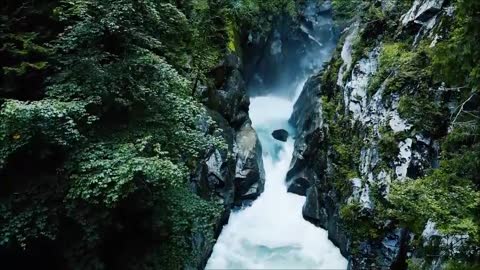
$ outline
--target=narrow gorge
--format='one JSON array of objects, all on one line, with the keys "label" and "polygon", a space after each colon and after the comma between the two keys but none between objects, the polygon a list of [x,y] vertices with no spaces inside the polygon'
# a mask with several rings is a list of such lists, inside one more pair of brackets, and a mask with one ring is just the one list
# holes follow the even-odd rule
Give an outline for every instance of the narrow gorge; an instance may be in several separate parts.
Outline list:
[{"label": "narrow gorge", "polygon": [[[332,263],[338,260],[321,246],[315,247],[317,265],[303,261],[288,243],[286,223],[279,219],[294,203],[283,205],[279,190],[275,201],[269,190],[269,183],[286,177],[285,188],[292,193],[307,197],[302,210],[304,219],[328,231],[328,237],[348,260],[348,269],[455,269],[466,266],[461,261],[479,261],[477,214],[479,195],[476,191],[479,155],[477,144],[472,124],[478,116],[478,89],[473,75],[454,74],[453,80],[447,77],[451,67],[445,65],[447,56],[442,54],[457,32],[450,33],[452,27],[470,27],[466,25],[458,26],[454,16],[465,16],[479,6],[468,2],[422,0],[408,1],[383,0],[370,3],[333,1],[335,6],[344,10],[333,10],[337,23],[331,25],[342,31],[339,44],[331,62],[325,37],[304,31],[319,47],[318,54],[308,52],[304,62],[318,61],[301,90],[289,95],[289,84],[279,83],[271,90],[263,90],[258,98],[254,90],[250,108],[253,125],[259,132],[264,151],[266,174],[266,191],[251,207],[232,214],[231,224],[226,226],[213,253],[210,265],[211,269],[236,268],[258,269],[273,268],[346,268],[318,264],[325,257]],[[288,173],[278,166],[287,166],[282,159],[275,161],[275,155],[288,151],[289,145],[273,148],[270,133],[279,127],[295,133],[293,155]],[[330,13],[328,0],[314,7],[307,8],[300,14],[316,14],[314,19],[299,27],[308,31],[308,25],[321,28],[323,15]],[[302,249],[304,243],[298,243],[309,230],[299,230],[290,241]],[[276,98],[281,95],[294,98],[295,106]],[[282,48],[275,41],[270,44],[270,55]],[[448,204],[457,209],[452,212],[438,210]],[[288,81],[294,81],[295,72],[290,71]],[[465,150],[451,150],[452,143]],[[255,74],[255,79],[264,82],[261,74]],[[273,37],[279,40],[283,37],[275,31]],[[268,75],[283,70],[277,66]],[[280,119],[289,121],[289,125],[277,123]],[[466,163],[456,168],[450,162]],[[293,232],[298,225],[287,223]],[[315,244],[329,243],[318,238]],[[353,16],[347,22],[343,16]]]},{"label": "narrow gorge", "polygon": [[7,0],[0,7],[0,269],[95,270],[230,269],[477,270],[480,266],[480,1],[474,0]]},{"label": "narrow gorge", "polygon": [[[337,36],[331,15],[330,7],[323,6],[323,10],[318,12],[319,7],[311,5],[307,7],[312,13],[310,18],[311,28],[302,27],[310,34],[305,37],[307,41],[315,41],[309,45],[301,42],[289,51],[282,52],[282,45],[289,36],[282,36],[281,31],[274,32],[275,41],[272,42],[265,58],[273,58],[280,66],[273,71],[267,68],[265,72],[278,79],[288,75],[292,79],[272,83],[273,89],[257,91],[258,84],[249,88],[250,98],[249,112],[253,127],[258,134],[263,151],[263,162],[265,169],[265,191],[250,206],[234,211],[218,239],[206,269],[347,269],[347,260],[341,256],[340,252],[328,239],[327,232],[307,222],[302,215],[302,207],[306,198],[288,192],[285,180],[293,153],[296,131],[289,123],[294,104],[301,92],[308,76],[318,68],[319,64],[329,61],[337,40]],[[286,130],[286,134],[292,134],[293,137],[277,140],[271,135],[278,129]],[[292,69],[291,64],[296,66],[294,61],[300,62],[297,69]],[[262,78],[263,73],[256,71],[255,77]],[[296,59],[288,54],[299,51]]]}]

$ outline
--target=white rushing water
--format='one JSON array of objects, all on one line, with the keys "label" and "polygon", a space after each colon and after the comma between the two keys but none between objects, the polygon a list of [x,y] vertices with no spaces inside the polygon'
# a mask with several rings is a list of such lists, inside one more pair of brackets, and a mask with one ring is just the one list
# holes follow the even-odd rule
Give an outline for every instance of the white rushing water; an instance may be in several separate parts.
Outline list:
[{"label": "white rushing water", "polygon": [[271,95],[262,97],[251,98],[250,115],[254,127],[258,134],[263,148],[263,158],[266,175],[265,192],[249,207],[232,213],[228,224],[224,227],[205,269],[347,269],[347,261],[340,253],[339,249],[329,241],[326,231],[313,225],[305,220],[302,215],[302,208],[306,198],[287,192],[285,181],[294,148],[294,141],[291,137],[285,144],[276,140],[270,135],[274,130],[282,128],[294,132],[293,128],[287,123],[292,113],[294,102],[305,81],[299,84],[292,98]]}]

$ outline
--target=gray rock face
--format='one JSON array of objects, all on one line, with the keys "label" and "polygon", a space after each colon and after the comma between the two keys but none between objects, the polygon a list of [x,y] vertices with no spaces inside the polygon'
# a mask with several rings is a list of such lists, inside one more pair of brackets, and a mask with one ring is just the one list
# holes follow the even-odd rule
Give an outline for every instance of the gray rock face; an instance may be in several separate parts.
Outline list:
[{"label": "gray rock face", "polygon": [[264,191],[265,175],[262,158],[262,149],[258,138],[255,131],[251,126],[250,122],[246,122],[236,134],[236,147],[235,151],[237,156],[235,175],[235,188],[236,186],[235,202],[238,206],[242,201],[255,199]]},{"label": "gray rock face", "polygon": [[416,0],[411,8],[402,18],[402,24],[405,25],[412,23],[422,24],[428,21],[434,16],[441,10],[445,0]]},{"label": "gray rock face", "polygon": [[328,230],[329,238],[334,244],[338,246],[345,257],[349,258],[349,241],[347,236],[340,226],[339,219],[339,211],[341,204],[340,198],[337,198],[335,189],[327,176],[332,170],[332,163],[329,156],[330,152],[329,147],[325,141],[325,132],[323,110],[321,99],[322,90],[321,83],[322,74],[320,73],[312,77],[306,82],[302,92],[294,107],[294,112],[289,122],[296,127],[298,132],[298,136],[296,140],[294,154],[289,172],[287,174],[288,191],[301,195],[306,195],[306,202],[303,208],[303,215],[305,219],[316,225],[324,228]]},{"label": "gray rock face", "polygon": [[328,216],[324,207],[321,206],[319,198],[318,189],[314,187],[313,187],[306,189],[306,201],[303,207],[303,214],[304,218],[313,222],[314,223],[323,223],[327,220]]},{"label": "gray rock face", "polygon": [[305,136],[310,133],[317,129],[321,128],[323,124],[322,108],[320,96],[321,91],[320,86],[322,77],[321,74],[317,74],[308,79],[305,84],[302,92],[294,106],[294,110],[289,122],[296,127],[298,131],[300,131],[300,136]]},{"label": "gray rock face", "polygon": [[306,195],[308,188],[315,184],[318,180],[315,169],[322,170],[324,164],[321,159],[315,164],[311,164],[311,160],[316,160],[320,145],[318,144],[309,144],[310,141],[316,141],[320,143],[323,139],[324,133],[322,129],[323,121],[322,108],[320,98],[320,85],[321,76],[314,76],[307,81],[301,94],[294,107],[294,111],[289,121],[292,125],[296,127],[298,132],[290,170],[287,174],[287,179],[288,191],[294,193],[301,195]]},{"label": "gray rock face", "polygon": [[381,243],[381,249],[380,247],[381,254],[379,254],[379,262],[389,265],[396,269],[402,269],[407,267],[406,262],[407,244],[409,240],[408,230],[404,229],[396,229],[385,236]]},{"label": "gray rock face", "polygon": [[309,180],[307,178],[301,177],[297,177],[299,178],[295,178],[288,186],[287,192],[288,190],[288,192],[303,196],[306,196],[307,190],[308,189],[309,189],[311,185]]},{"label": "gray rock face", "polygon": [[223,62],[209,73],[209,76],[214,80],[215,88],[204,88],[203,91],[198,94],[205,104],[211,109],[220,113],[228,122],[231,127],[237,130],[247,121],[249,120],[248,112],[249,108],[249,100],[246,89],[246,85],[241,71],[243,67],[242,67],[240,59],[236,56],[231,54],[225,57]]},{"label": "gray rock face", "polygon": [[[245,83],[241,72],[242,66],[239,58],[234,55],[228,55],[222,63],[209,74],[215,81],[216,89],[211,89],[201,93],[205,103],[214,111],[218,112],[217,116],[213,119],[218,123],[222,123],[220,126],[224,132],[223,136],[228,137],[229,151],[234,153],[235,157],[233,161],[234,167],[226,166],[225,162],[226,158],[214,151],[212,155],[206,159],[209,170],[216,171],[215,173],[209,172],[210,189],[215,183],[225,189],[219,192],[222,198],[227,199],[225,203],[231,206],[234,204],[241,204],[243,200],[251,200],[256,198],[263,192],[265,179],[263,167],[260,143],[255,132],[251,126],[251,122],[248,115],[249,105],[249,100],[246,91]],[[226,177],[220,177],[218,171],[225,169],[230,173],[226,181]],[[233,184],[229,183],[234,178]]]},{"label": "gray rock face", "polygon": [[[217,197],[219,201],[223,203],[224,207],[228,211],[234,202],[235,192],[233,179],[235,171],[235,159],[230,156],[229,152],[233,151],[235,140],[235,133],[226,120],[218,113],[214,111],[209,111],[210,116],[219,126],[223,131],[223,136],[227,143],[229,149],[218,149],[212,146],[211,148],[206,150],[204,157],[201,161],[197,168],[197,170],[191,179],[192,190],[202,198],[209,199],[213,197]],[[204,125],[208,126],[208,123],[201,123]]]},{"label": "gray rock face", "polygon": [[288,139],[289,135],[288,131],[287,131],[283,129],[281,129],[273,131],[272,136],[274,138],[277,140],[284,142],[286,142]]}]

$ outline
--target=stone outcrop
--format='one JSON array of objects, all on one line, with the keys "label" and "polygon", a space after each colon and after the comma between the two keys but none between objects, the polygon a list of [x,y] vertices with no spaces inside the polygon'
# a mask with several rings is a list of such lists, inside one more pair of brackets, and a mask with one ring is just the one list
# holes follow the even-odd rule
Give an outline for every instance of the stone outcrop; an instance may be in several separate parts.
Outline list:
[{"label": "stone outcrop", "polygon": [[240,57],[230,54],[225,57],[223,62],[209,73],[214,81],[215,87],[203,88],[199,94],[209,108],[218,112],[227,120],[230,126],[237,130],[242,127],[243,124],[249,120],[248,112],[249,108],[249,99],[247,93],[245,81],[242,74],[243,68]]},{"label": "stone outcrop", "polygon": [[308,188],[315,184],[318,178],[316,172],[318,170],[322,171],[325,163],[320,160],[313,165],[310,161],[315,159],[320,144],[310,144],[309,141],[315,141],[320,143],[323,139],[323,116],[320,95],[320,89],[321,75],[311,77],[305,84],[303,90],[294,107],[294,111],[290,119],[290,123],[297,128],[297,133],[295,144],[295,150],[293,154],[291,167],[287,175],[287,183],[289,191],[300,195],[305,195]]},{"label": "stone outcrop", "polygon": [[445,0],[415,0],[411,8],[402,18],[402,24],[405,25],[412,23],[422,24],[430,20],[434,16],[440,12],[444,4]]},{"label": "stone outcrop", "polygon": [[258,138],[255,131],[251,126],[251,122],[246,122],[236,134],[236,146],[235,151],[237,155],[235,175],[236,196],[235,201],[237,205],[241,204],[243,201],[256,199],[264,190],[265,179],[265,175],[262,158],[262,149]]}]

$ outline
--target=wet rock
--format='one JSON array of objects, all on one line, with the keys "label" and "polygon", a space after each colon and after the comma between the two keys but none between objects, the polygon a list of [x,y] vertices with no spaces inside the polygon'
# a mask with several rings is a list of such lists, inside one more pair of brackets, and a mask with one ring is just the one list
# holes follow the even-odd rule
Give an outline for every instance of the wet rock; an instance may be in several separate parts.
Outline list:
[{"label": "wet rock", "polygon": [[307,189],[311,186],[310,182],[305,178],[300,177],[293,180],[289,185],[287,190],[288,192],[303,196],[306,196]]},{"label": "wet rock", "polygon": [[323,122],[322,108],[321,103],[320,95],[321,91],[320,85],[321,81],[321,74],[317,74],[317,75],[310,77],[304,84],[302,92],[299,97],[294,106],[294,110],[292,115],[289,121],[292,126],[296,127],[297,130],[303,133],[309,133],[318,128],[322,126]]},{"label": "wet rock", "polygon": [[[215,68],[208,75],[214,80],[215,86],[203,91],[201,97],[206,105],[212,110],[211,116],[219,126],[229,146],[229,153],[235,154],[229,156],[227,152],[223,152],[218,149],[208,149],[208,153],[203,163],[199,166],[199,170],[193,180],[195,192],[203,197],[215,195],[221,197],[226,207],[231,208],[233,204],[238,205],[244,200],[252,200],[256,198],[263,192],[265,179],[262,160],[261,147],[255,131],[251,126],[251,122],[248,114],[249,108],[249,98],[247,94],[245,81],[242,72],[243,67],[238,56],[230,54]],[[207,123],[199,126],[207,133],[209,128]]]},{"label": "wet rock", "polygon": [[304,218],[310,221],[315,224],[320,224],[324,222],[328,216],[324,208],[320,206],[318,190],[314,187],[312,187],[306,190],[306,201],[303,207],[303,214]]},{"label": "wet rock", "polygon": [[289,135],[288,131],[287,131],[283,129],[281,129],[273,131],[272,136],[274,138],[277,140],[284,142],[286,142],[288,139]]},{"label": "wet rock", "polygon": [[412,159],[412,144],[413,140],[409,138],[408,137],[405,141],[401,141],[398,145],[398,147],[400,150],[396,161],[395,162],[395,170],[397,179],[401,180],[405,180],[407,176],[407,171],[409,166]]},{"label": "wet rock", "polygon": [[[439,148],[436,136],[417,129],[399,113],[399,101],[406,92],[391,92],[387,80],[380,82],[372,89],[372,78],[377,73],[383,36],[375,35],[375,40],[369,35],[368,26],[361,22],[355,22],[344,33],[344,47],[336,53],[334,64],[342,63],[334,69],[330,65],[327,70],[336,72],[335,76],[323,82],[321,72],[309,79],[295,106],[290,122],[298,131],[291,167],[287,175],[288,190],[307,197],[303,210],[304,219],[328,230],[329,239],[339,247],[344,255],[349,258],[349,269],[406,269],[407,250],[411,251],[412,235],[398,224],[385,220],[378,238],[363,236],[352,239],[352,235],[343,228],[339,210],[349,203],[358,203],[361,207],[359,213],[368,218],[377,211],[378,201],[373,199],[374,194],[380,193],[382,197],[387,198],[393,181],[414,181],[425,174],[429,169],[438,167]],[[394,30],[397,37],[412,36],[413,46],[425,40],[430,41],[444,38],[437,30],[441,28],[442,19],[452,13],[449,8],[442,7],[450,1],[440,0],[415,0],[409,11],[395,24],[401,26]],[[343,188],[339,190],[336,180],[342,161],[332,145],[331,127],[323,123],[336,123],[340,119],[350,120],[353,135],[361,144],[359,155],[355,157],[359,164],[352,168],[351,184],[346,192]],[[337,110],[332,119],[322,119],[330,116],[322,114],[322,97],[332,97],[343,98],[342,110]],[[352,45],[359,33],[373,44],[359,59],[352,58]],[[385,157],[379,142],[387,133],[395,135],[395,140],[392,144],[395,150],[390,157]],[[376,1],[386,13],[398,11],[400,7],[399,2],[394,0]],[[436,234],[435,230],[430,223],[424,235]],[[434,236],[437,245],[451,241]],[[414,250],[407,255],[414,260],[416,254]],[[417,86],[411,85],[411,93],[415,91]],[[421,251],[417,256],[424,256]],[[450,106],[455,109],[458,104]]]},{"label": "wet rock", "polygon": [[237,56],[230,54],[215,68],[209,73],[209,77],[213,79],[215,87],[211,87],[206,90],[201,90],[200,97],[207,106],[211,109],[218,112],[229,122],[230,126],[236,129],[240,128],[244,122],[248,121],[249,99],[247,95],[246,86],[241,70],[242,70],[241,60]]},{"label": "wet rock", "polygon": [[349,111],[353,113],[353,120],[360,120],[365,119],[364,115],[366,114],[368,102],[367,97],[367,91],[369,84],[370,79],[377,71],[379,58],[380,48],[377,47],[370,51],[367,58],[363,58],[355,65],[354,65],[350,81],[345,84],[344,91],[346,93],[345,97],[345,105],[348,106]]},{"label": "wet rock", "polygon": [[362,211],[368,212],[373,209],[373,204],[371,200],[370,199],[370,190],[369,185],[365,183],[362,187],[362,180],[358,178],[353,178],[355,179],[351,179],[352,189],[352,194],[349,199],[349,203],[355,202],[359,203],[362,208]]},{"label": "wet rock", "polygon": [[235,151],[237,156],[236,159],[235,182],[236,191],[235,198],[235,204],[241,204],[243,200],[251,200],[256,198],[264,191],[265,175],[262,158],[262,149],[258,138],[255,131],[251,126],[250,122],[246,122],[236,135],[236,144]]},{"label": "wet rock", "polygon": [[385,11],[389,12],[393,10],[396,6],[396,0],[382,0],[381,2],[382,10]]},{"label": "wet rock", "polygon": [[270,46],[270,55],[275,57],[273,59],[278,62],[280,62],[282,59],[282,42],[280,33],[277,31],[275,31],[274,34],[274,39]]},{"label": "wet rock", "polygon": [[340,68],[337,79],[337,85],[344,88],[344,83],[343,81],[345,74],[351,67],[353,59],[352,58],[353,44],[358,35],[359,29],[359,22],[354,22],[349,28],[345,30],[347,34],[345,38],[344,44],[341,53],[341,57],[343,62]]},{"label": "wet rock", "polygon": [[[206,159],[199,167],[199,171],[194,178],[194,190],[203,197],[215,195],[221,197],[226,207],[230,208],[234,204],[242,204],[242,200],[252,200],[256,198],[263,192],[265,179],[263,169],[261,147],[256,134],[252,127],[248,113],[249,109],[249,100],[244,79],[242,73],[242,65],[238,56],[230,54],[213,70],[208,74],[215,81],[215,87],[202,92],[203,100],[212,111],[211,116],[219,126],[229,146],[229,153],[235,153],[230,156],[218,149],[209,149]],[[208,123],[199,126],[208,133]],[[230,165],[233,160],[233,167]]]}]

